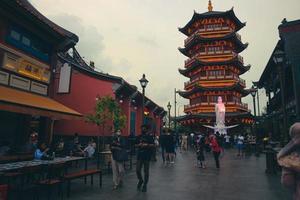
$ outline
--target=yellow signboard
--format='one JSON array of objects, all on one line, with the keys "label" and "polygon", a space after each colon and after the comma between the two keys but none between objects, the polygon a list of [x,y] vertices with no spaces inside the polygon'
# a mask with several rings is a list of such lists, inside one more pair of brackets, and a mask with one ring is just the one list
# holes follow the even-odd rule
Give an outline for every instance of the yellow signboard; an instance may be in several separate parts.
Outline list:
[{"label": "yellow signboard", "polygon": [[21,74],[40,81],[49,83],[50,75],[50,71],[46,69],[44,69],[25,60],[23,60],[20,64],[19,69],[18,67],[18,72]]},{"label": "yellow signboard", "polygon": [[50,79],[50,70],[32,63],[28,61],[21,58],[14,57],[10,54],[6,54],[5,61],[3,66],[7,69],[15,72],[30,78],[41,81],[47,83],[49,83]]}]

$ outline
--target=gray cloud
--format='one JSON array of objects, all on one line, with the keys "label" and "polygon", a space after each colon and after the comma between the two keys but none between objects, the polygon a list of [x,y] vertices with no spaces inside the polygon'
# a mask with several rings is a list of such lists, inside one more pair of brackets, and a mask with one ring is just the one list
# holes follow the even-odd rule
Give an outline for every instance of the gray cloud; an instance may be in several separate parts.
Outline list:
[{"label": "gray cloud", "polygon": [[87,25],[84,24],[82,20],[78,17],[73,15],[65,14],[58,14],[60,15],[49,16],[53,21],[59,24],[63,24],[63,27],[79,36],[79,41],[76,47],[79,52],[84,59],[88,64],[90,60],[95,61],[96,70],[103,72],[109,73],[118,72],[118,74],[122,74],[129,70],[132,66],[128,59],[122,58],[114,62],[110,57],[105,55],[104,52],[105,48],[103,35],[98,31],[96,27]]}]

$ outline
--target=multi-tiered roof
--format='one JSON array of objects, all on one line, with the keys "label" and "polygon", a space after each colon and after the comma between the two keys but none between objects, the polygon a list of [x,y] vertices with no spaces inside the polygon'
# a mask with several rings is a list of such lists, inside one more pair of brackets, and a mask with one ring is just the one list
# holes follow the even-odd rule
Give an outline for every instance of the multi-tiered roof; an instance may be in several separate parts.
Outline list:
[{"label": "multi-tiered roof", "polygon": [[241,102],[241,98],[247,96],[250,92],[246,88],[245,81],[239,77],[250,69],[250,65],[244,65],[243,58],[238,54],[247,48],[248,43],[243,43],[240,36],[237,32],[246,25],[236,17],[233,9],[223,12],[213,11],[211,1],[209,1],[208,12],[201,14],[194,12],[192,19],[182,28],[178,30],[187,36],[184,42],[184,48],[179,48],[179,51],[188,58],[185,62],[184,69],[179,69],[179,72],[191,80],[185,83],[184,91],[178,91],[181,96],[190,100],[190,104],[186,106],[184,111],[187,115],[178,119],[184,124],[213,124],[215,116],[214,113],[214,107],[218,97],[221,96],[226,107],[226,124],[245,123],[252,123],[253,121],[247,105]]}]

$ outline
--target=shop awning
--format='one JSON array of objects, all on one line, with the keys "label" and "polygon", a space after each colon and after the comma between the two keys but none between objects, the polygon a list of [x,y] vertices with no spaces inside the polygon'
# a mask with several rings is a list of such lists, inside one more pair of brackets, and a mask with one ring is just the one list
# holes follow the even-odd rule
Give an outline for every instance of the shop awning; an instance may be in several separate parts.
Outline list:
[{"label": "shop awning", "polygon": [[43,116],[51,118],[55,120],[60,119],[82,119],[82,114],[81,114],[74,110],[65,106],[62,104],[54,100],[47,97],[41,96],[11,88],[0,86],[0,110],[25,114],[37,116]]}]

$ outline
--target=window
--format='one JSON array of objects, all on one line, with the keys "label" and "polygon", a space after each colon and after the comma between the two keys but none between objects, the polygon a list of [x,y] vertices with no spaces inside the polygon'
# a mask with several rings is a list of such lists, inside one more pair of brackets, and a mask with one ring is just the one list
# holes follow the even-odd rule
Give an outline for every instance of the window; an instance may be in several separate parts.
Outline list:
[{"label": "window", "polygon": [[231,95],[227,95],[227,101],[229,102],[233,102],[233,96]]},{"label": "window", "polygon": [[22,43],[27,46],[30,46],[30,39],[24,36],[22,38]]},{"label": "window", "polygon": [[208,75],[211,76],[224,76],[224,71],[222,70],[210,70],[212,71],[208,71]]},{"label": "window", "polygon": [[201,46],[199,51],[201,52],[205,52],[205,47],[202,46],[202,48]]},{"label": "window", "polygon": [[225,75],[228,76],[232,75],[232,72],[229,70],[225,70]]},{"label": "window", "polygon": [[208,96],[201,96],[200,99],[201,102],[204,103],[208,102],[207,97]]},{"label": "window", "polygon": [[201,103],[201,99],[199,98],[194,98],[196,99],[191,99],[190,102],[191,105],[195,105],[196,104]]},{"label": "window", "polygon": [[14,26],[10,28],[10,30],[6,36],[6,42],[11,45],[33,56],[46,62],[49,62],[49,55],[51,51],[51,46],[46,42],[42,40],[37,36],[36,36],[32,33],[27,31],[20,27],[14,27]]},{"label": "window", "polygon": [[21,36],[20,33],[17,32],[13,30],[11,30],[10,34],[11,38],[12,38],[19,41]]},{"label": "window", "polygon": [[206,76],[206,71],[201,71],[200,74],[201,77],[206,77],[207,75]]}]

